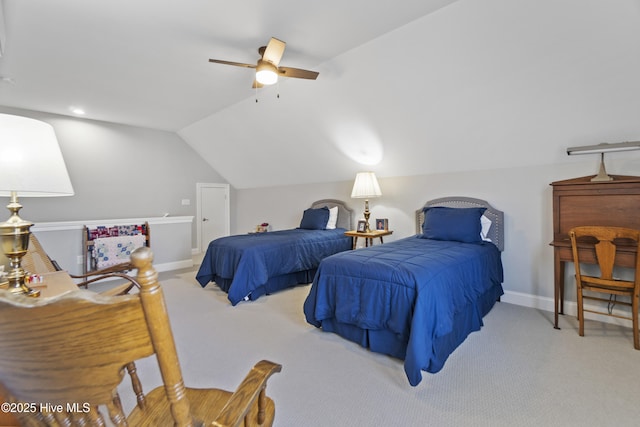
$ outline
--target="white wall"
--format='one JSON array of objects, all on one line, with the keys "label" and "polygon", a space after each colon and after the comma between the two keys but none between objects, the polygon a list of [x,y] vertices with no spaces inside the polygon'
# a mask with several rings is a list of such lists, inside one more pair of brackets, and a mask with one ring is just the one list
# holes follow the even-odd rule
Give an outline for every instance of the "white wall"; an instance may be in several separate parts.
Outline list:
[{"label": "white wall", "polygon": [[[166,212],[171,216],[196,216],[196,182],[226,183],[226,181],[174,133],[136,127],[4,107],[0,106],[0,112],[26,116],[47,122],[53,126],[75,191],[75,196],[50,198],[20,198],[23,208],[20,216],[35,223],[59,221],[117,219],[122,218],[149,218],[162,217]],[[195,247],[196,237],[196,222],[191,225],[191,248]],[[190,205],[181,205],[184,198],[190,200]]]}]

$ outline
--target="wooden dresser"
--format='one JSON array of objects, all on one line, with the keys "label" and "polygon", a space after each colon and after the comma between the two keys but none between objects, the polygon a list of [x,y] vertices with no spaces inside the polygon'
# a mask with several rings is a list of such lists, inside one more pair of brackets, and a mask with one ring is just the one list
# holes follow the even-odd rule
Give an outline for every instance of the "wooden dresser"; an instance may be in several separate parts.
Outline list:
[{"label": "wooden dresser", "polygon": [[[554,327],[558,329],[558,313],[564,313],[564,289],[565,267],[566,262],[572,262],[573,258],[568,233],[571,228],[584,225],[617,226],[640,229],[640,177],[613,175],[614,181],[602,182],[590,182],[592,176],[582,177],[550,183],[553,187],[553,240],[550,245],[554,247]],[[635,249],[630,247],[623,250],[620,256],[616,258],[616,264],[622,266],[633,267]],[[595,252],[592,245],[584,245],[578,248],[585,259],[595,262]]]}]

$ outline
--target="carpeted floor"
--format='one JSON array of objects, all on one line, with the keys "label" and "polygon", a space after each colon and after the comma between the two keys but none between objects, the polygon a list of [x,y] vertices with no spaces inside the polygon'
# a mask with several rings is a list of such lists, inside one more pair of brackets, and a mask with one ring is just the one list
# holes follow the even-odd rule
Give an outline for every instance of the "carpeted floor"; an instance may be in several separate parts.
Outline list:
[{"label": "carpeted floor", "polygon": [[[401,361],[373,353],[335,335],[321,331],[305,323],[302,306],[310,286],[302,286],[232,307],[223,293],[212,283],[204,290],[195,282],[195,270],[162,273],[161,277],[186,385],[193,387],[213,386],[233,390],[256,361],[267,359],[283,364],[283,371],[270,379],[267,392],[276,402],[276,427],[368,426],[372,425],[417,426],[635,426],[640,424],[640,351],[634,350],[631,329],[592,321],[586,322],[586,337],[578,337],[576,318],[562,316],[559,331],[552,328],[553,313],[502,303],[498,303],[486,317],[482,330],[472,334],[450,357],[442,371],[436,374],[423,373],[423,381],[415,388],[408,384]],[[138,364],[145,391],[160,384],[160,377],[152,369],[153,359]],[[129,387],[120,387],[126,413],[135,405]]]}]

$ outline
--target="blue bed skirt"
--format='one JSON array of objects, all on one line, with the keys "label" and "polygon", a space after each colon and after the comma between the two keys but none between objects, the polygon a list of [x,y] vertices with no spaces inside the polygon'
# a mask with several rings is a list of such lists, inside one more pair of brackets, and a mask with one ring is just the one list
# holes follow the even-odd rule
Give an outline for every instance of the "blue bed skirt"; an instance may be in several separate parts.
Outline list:
[{"label": "blue bed skirt", "polygon": [[[317,271],[318,268],[281,275],[269,278],[266,284],[257,287],[247,296],[247,300],[253,301],[262,296],[272,294],[285,289],[299,285],[311,283]],[[228,279],[217,276],[214,276],[214,281],[217,286],[221,288],[224,292],[228,293],[232,283],[233,283],[233,279]]]},{"label": "blue bed skirt", "polygon": [[[490,311],[503,293],[502,286],[495,286],[489,290],[476,301],[467,305],[464,309],[456,313],[453,320],[453,330],[444,336],[436,337],[433,342],[434,356],[429,365],[422,369],[428,372],[437,373],[442,369],[449,355],[465,340],[469,333],[479,331],[483,325],[482,320],[478,318],[477,312],[479,308],[482,318]],[[322,323],[322,331],[335,333],[374,352],[388,355],[403,360],[405,359],[408,339],[388,330],[376,330],[362,329],[352,324],[342,323],[333,319],[325,319]]]}]

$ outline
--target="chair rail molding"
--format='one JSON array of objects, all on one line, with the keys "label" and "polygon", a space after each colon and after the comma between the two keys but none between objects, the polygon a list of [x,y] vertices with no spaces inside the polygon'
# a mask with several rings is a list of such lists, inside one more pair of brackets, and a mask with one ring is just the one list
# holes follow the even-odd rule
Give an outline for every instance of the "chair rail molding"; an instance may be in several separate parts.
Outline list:
[{"label": "chair rail molding", "polygon": [[82,265],[83,241],[82,235],[84,226],[108,226],[127,225],[147,222],[151,230],[151,249],[154,255],[154,266],[157,271],[166,271],[193,267],[192,246],[192,230],[193,216],[167,216],[169,217],[128,218],[80,220],[36,223],[31,229],[36,235],[48,254],[60,264],[62,268],[73,274],[80,274]]}]

